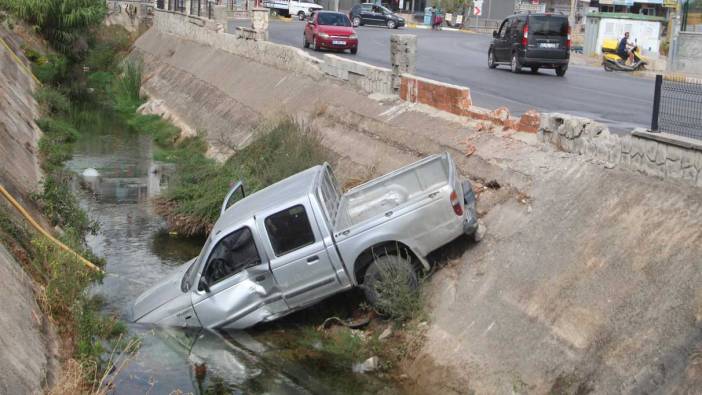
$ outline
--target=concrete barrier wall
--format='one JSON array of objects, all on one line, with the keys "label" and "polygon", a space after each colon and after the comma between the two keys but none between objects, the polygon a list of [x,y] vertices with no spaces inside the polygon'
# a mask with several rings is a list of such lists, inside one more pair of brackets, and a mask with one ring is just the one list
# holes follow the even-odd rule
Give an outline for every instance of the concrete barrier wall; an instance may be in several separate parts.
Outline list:
[{"label": "concrete barrier wall", "polygon": [[242,39],[233,34],[225,34],[214,22],[204,18],[155,9],[154,28],[162,32],[172,34],[217,48],[246,58],[265,65],[271,66],[318,79],[324,77],[320,67],[321,61],[307,54],[300,49],[268,42]]},{"label": "concrete barrier wall", "polygon": [[680,32],[677,38],[677,48],[673,59],[672,60],[672,71],[686,73],[702,75],[702,33],[696,32]]},{"label": "concrete barrier wall", "polygon": [[334,78],[345,81],[368,94],[377,93],[390,95],[395,93],[392,86],[392,72],[390,69],[374,66],[364,63],[346,59],[335,55],[326,54],[322,65],[322,69],[325,74]]},{"label": "concrete barrier wall", "polygon": [[563,151],[587,156],[609,168],[618,167],[661,178],[679,180],[698,187],[702,186],[702,142],[664,133],[650,133],[643,129],[637,129],[632,134],[623,136],[611,134],[608,128],[590,119],[554,113],[541,115],[541,125],[538,135],[543,142],[552,144]]}]

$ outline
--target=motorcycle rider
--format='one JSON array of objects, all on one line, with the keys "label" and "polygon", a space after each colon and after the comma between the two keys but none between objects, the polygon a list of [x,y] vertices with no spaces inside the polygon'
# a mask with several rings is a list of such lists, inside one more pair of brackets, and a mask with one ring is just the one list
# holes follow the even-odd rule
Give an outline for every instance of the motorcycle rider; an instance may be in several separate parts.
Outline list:
[{"label": "motorcycle rider", "polygon": [[625,59],[625,64],[633,64],[634,62],[633,44],[629,40],[629,32],[625,32],[624,37],[620,41],[618,46],[617,53],[624,61]]}]

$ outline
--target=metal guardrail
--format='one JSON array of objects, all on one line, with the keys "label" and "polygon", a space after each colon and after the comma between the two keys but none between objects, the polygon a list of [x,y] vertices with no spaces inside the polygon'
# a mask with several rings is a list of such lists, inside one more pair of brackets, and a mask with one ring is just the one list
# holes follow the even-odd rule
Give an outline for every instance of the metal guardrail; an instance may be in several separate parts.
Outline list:
[{"label": "metal guardrail", "polygon": [[651,130],[655,132],[664,132],[695,139],[702,140],[702,80],[698,80],[679,76],[669,76],[657,75],[655,80],[654,101],[651,126]]}]

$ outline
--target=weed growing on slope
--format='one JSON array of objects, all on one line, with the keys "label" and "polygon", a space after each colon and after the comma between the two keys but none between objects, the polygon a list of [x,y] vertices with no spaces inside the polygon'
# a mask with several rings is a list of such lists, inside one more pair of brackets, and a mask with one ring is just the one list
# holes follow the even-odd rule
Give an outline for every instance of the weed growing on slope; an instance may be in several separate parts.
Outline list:
[{"label": "weed growing on slope", "polygon": [[178,176],[174,183],[168,190],[160,205],[162,213],[166,215],[169,224],[178,232],[186,235],[205,234],[218,217],[222,200],[233,183],[239,180],[244,182],[246,193],[250,194],[296,173],[327,161],[328,157],[317,136],[304,126],[290,118],[283,118],[265,123],[256,131],[256,137],[250,144],[233,155],[222,165],[204,156],[202,138],[186,142],[182,145],[176,144],[169,153],[179,169]]}]

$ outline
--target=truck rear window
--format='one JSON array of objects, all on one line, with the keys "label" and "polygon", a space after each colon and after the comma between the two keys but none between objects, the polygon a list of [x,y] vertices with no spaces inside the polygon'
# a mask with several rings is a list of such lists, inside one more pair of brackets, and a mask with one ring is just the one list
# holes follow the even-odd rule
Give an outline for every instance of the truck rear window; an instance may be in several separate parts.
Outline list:
[{"label": "truck rear window", "polygon": [[295,250],[314,243],[315,238],[303,205],[297,205],[272,215],[265,219],[265,226],[268,233],[271,244],[275,253],[279,257]]},{"label": "truck rear window", "polygon": [[568,33],[568,22],[567,18],[559,16],[530,16],[528,22],[529,28],[529,32],[538,35],[557,35],[566,36]]}]

